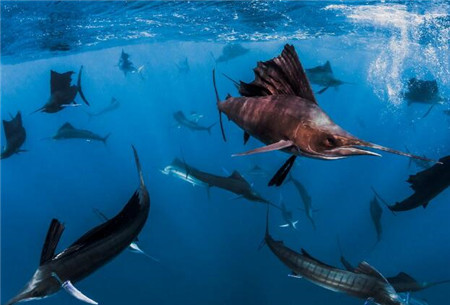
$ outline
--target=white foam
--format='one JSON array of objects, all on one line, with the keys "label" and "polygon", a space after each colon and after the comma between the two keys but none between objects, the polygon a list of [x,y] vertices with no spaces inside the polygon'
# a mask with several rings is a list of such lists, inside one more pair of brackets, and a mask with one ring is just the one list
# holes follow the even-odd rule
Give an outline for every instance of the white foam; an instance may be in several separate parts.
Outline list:
[{"label": "white foam", "polygon": [[[431,73],[439,82],[445,86],[449,84],[449,58],[448,54],[450,31],[440,19],[447,16],[446,11],[442,6],[436,7],[430,6],[422,13],[411,11],[411,7],[401,4],[378,4],[371,5],[328,5],[323,10],[333,10],[341,12],[351,22],[359,27],[371,27],[367,30],[372,32],[375,40],[377,33],[373,28],[388,33],[388,38],[377,45],[377,54],[375,59],[370,63],[367,78],[372,87],[375,94],[380,98],[387,101],[396,106],[400,105],[403,100],[402,96],[404,77],[420,76],[424,70]],[[435,27],[438,32],[438,40],[422,46],[419,41],[423,32]],[[404,76],[404,72],[409,63],[415,75]]]}]

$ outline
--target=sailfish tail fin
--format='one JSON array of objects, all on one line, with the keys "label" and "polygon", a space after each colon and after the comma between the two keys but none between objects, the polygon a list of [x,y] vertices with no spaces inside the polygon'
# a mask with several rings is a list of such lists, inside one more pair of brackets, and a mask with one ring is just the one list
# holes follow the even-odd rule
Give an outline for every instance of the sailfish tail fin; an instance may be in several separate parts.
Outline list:
[{"label": "sailfish tail fin", "polygon": [[81,77],[83,66],[81,66],[78,74],[77,83],[78,93],[79,91],[80,96],[85,103],[89,106],[90,106],[89,101],[88,103],[87,99],[86,99],[81,87]]},{"label": "sailfish tail fin", "polygon": [[133,144],[132,147],[136,164],[137,169],[139,177],[141,187],[145,187],[145,185],[142,170],[138,154]]}]

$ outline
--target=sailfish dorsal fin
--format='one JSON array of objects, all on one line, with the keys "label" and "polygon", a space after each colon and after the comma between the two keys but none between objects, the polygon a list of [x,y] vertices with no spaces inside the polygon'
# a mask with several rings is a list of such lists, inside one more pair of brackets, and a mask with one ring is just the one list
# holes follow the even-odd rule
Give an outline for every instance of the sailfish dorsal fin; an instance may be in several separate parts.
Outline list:
[{"label": "sailfish dorsal fin", "polygon": [[258,66],[254,69],[255,79],[252,83],[239,82],[239,91],[241,95],[249,97],[254,96],[281,95],[290,95],[297,96],[317,104],[316,100],[304,70],[301,64],[295,49],[292,45],[286,44],[280,56],[274,58],[268,61],[262,62],[258,62]]},{"label": "sailfish dorsal fin", "polygon": [[239,172],[235,170],[236,171],[233,171],[231,175],[228,177],[240,180],[247,182],[244,178]]},{"label": "sailfish dorsal fin", "polygon": [[324,71],[331,73],[333,73],[332,70],[331,66],[330,61],[327,61],[323,66]]},{"label": "sailfish dorsal fin", "polygon": [[65,129],[76,129],[68,122],[64,123],[60,128],[60,130]]},{"label": "sailfish dorsal fin", "polygon": [[386,283],[388,283],[387,279],[377,270],[366,262],[364,261],[363,261],[355,268],[354,272],[357,273],[365,274],[376,278]]},{"label": "sailfish dorsal fin", "polygon": [[3,125],[6,139],[10,138],[10,137],[14,136],[14,135],[21,126],[22,128],[22,119],[21,114],[19,111],[16,116],[9,121],[5,120],[3,120]]},{"label": "sailfish dorsal fin", "polygon": [[42,249],[40,261],[40,265],[41,265],[49,261],[53,258],[57,245],[64,230],[64,225],[60,223],[57,219],[52,219],[52,221],[49,227],[45,241]]},{"label": "sailfish dorsal fin", "polygon": [[73,71],[69,71],[64,73],[59,73],[52,70],[51,71],[51,79],[50,83],[51,87],[51,94],[52,94],[57,91],[62,91],[66,90],[71,87],[72,77]]}]

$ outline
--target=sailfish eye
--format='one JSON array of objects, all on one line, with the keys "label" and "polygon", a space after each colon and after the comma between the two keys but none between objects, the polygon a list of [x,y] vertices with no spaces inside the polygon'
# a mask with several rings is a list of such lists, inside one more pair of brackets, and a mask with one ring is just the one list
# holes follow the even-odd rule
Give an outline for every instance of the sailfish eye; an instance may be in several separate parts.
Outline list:
[{"label": "sailfish eye", "polygon": [[332,137],[331,136],[327,136],[325,140],[325,145],[331,147],[335,147],[337,144],[336,140]]}]

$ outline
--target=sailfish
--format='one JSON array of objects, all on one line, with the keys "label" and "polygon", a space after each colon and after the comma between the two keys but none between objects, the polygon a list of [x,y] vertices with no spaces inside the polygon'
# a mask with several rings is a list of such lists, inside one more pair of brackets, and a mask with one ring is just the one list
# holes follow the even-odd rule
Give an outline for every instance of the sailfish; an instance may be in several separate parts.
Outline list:
[{"label": "sailfish", "polygon": [[[339,159],[359,155],[382,156],[364,148],[371,148],[422,160],[426,158],[399,151],[362,140],[354,136],[340,127],[321,109],[316,100],[298,56],[293,46],[286,44],[280,56],[265,62],[259,62],[254,70],[255,79],[252,83],[236,82],[241,97],[233,97],[228,95],[225,101],[220,101],[215,80],[215,73],[213,69],[213,80],[220,120],[222,113],[244,130],[244,145],[251,135],[267,145],[262,147],[234,155],[239,156],[279,150],[292,154],[290,158],[286,161],[269,182],[269,186],[280,186],[286,177],[293,165],[297,156],[302,156],[326,160]],[[226,140],[221,119],[222,137]]]},{"label": "sailfish", "polygon": [[65,228],[63,224],[57,219],[52,220],[42,249],[39,267],[20,293],[6,303],[6,305],[11,305],[19,302],[45,298],[57,292],[62,288],[73,297],[90,304],[97,304],[97,302],[89,298],[76,288],[74,284],[88,276],[120,254],[123,250],[127,249],[136,238],[145,224],[150,210],[150,197],[144,182],[143,175],[137,153],[133,146],[134,155],[138,171],[140,184],[138,188],[121,211],[114,217],[87,232],[66,249],[57,254],[55,252],[59,241]]},{"label": "sailfish", "polygon": [[88,106],[90,105],[85,96],[82,90],[81,85],[81,78],[83,66],[81,66],[78,75],[77,81],[77,85],[71,85],[73,71],[69,71],[64,73],[59,73],[51,70],[50,81],[50,92],[51,94],[46,104],[40,108],[34,111],[33,113],[38,112],[55,113],[60,111],[66,107],[74,106],[78,106],[75,101],[77,94],[79,94],[81,98]]}]

